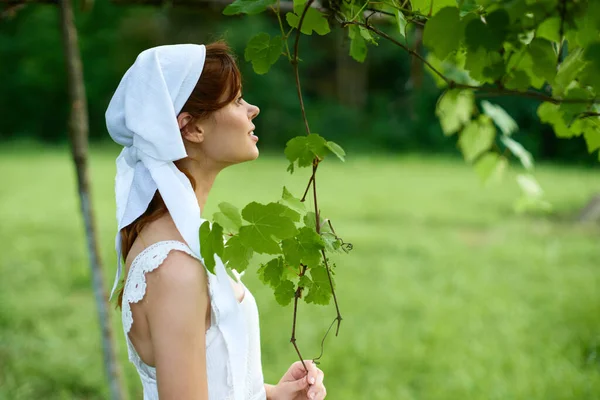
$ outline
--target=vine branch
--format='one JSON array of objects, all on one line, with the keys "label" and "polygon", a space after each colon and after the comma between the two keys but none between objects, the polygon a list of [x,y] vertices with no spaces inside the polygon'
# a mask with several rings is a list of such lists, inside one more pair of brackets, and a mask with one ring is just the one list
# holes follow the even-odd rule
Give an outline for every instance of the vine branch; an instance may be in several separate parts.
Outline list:
[{"label": "vine branch", "polygon": [[356,25],[361,26],[373,32],[400,47],[413,56],[421,60],[426,65],[448,85],[450,89],[472,89],[493,96],[512,95],[522,97],[531,98],[556,104],[568,103],[569,104],[595,104],[600,103],[600,99],[556,98],[537,91],[519,91],[497,86],[478,86],[459,83],[447,77],[430,63],[422,56],[397,40],[371,25],[357,21],[345,21],[341,23],[343,27],[349,25]]},{"label": "vine branch", "polygon": [[308,10],[311,6],[314,0],[308,0],[304,8],[299,20],[296,35],[294,47],[294,55],[291,62],[294,69],[296,82],[297,92],[299,99],[302,115],[306,130],[308,136],[310,134],[310,130],[307,118],[302,95],[299,73],[298,60],[298,55],[299,43],[301,32],[302,25],[305,17]]}]

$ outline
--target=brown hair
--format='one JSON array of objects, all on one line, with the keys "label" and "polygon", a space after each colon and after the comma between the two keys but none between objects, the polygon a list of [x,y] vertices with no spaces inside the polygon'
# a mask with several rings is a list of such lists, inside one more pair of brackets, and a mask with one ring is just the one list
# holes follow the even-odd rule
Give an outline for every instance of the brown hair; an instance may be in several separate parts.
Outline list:
[{"label": "brown hair", "polygon": [[[227,44],[223,40],[206,45],[206,54],[205,63],[200,77],[194,89],[181,111],[190,113],[195,119],[200,120],[210,117],[212,113],[222,108],[235,99],[241,88],[241,74],[238,68],[235,57]],[[149,223],[169,212],[160,194],[157,190],[146,211],[133,222],[121,230],[122,256],[124,264],[134,242],[144,227]],[[178,169],[187,176],[193,188],[196,189],[196,183],[189,171],[175,163]],[[124,287],[121,287],[118,293],[118,299],[117,308],[121,307]]]}]

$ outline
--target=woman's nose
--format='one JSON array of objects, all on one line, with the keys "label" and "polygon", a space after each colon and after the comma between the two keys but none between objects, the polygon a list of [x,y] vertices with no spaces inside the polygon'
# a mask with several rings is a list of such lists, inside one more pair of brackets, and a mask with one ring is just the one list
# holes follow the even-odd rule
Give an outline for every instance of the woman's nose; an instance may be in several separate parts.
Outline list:
[{"label": "woman's nose", "polygon": [[260,112],[260,111],[259,107],[255,106],[256,105],[251,105],[250,116],[251,119],[254,119]]}]

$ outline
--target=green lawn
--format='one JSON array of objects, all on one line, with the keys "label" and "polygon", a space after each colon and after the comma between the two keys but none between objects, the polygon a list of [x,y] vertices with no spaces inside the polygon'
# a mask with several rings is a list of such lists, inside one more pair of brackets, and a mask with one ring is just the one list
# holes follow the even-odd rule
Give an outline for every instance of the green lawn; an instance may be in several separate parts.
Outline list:
[{"label": "green lawn", "polygon": [[[338,295],[343,319],[340,335],[328,338],[322,363],[330,399],[508,400],[600,399],[600,227],[571,224],[570,216],[600,189],[599,171],[540,166],[537,175],[556,211],[552,216],[516,216],[511,207],[519,191],[510,175],[501,185],[483,190],[471,168],[457,160],[416,157],[350,156],[346,164],[324,162],[317,178],[321,211],[333,220],[337,233],[355,246],[350,256],[336,256]],[[0,399],[106,399],[109,395],[104,381],[99,335],[73,169],[67,151],[35,149],[3,148],[0,155]],[[219,201],[228,201],[240,207],[252,200],[267,202],[279,198],[283,183],[298,196],[303,192],[309,171],[289,177],[283,157],[262,156],[258,161],[224,170],[208,200],[207,215],[211,215]],[[244,278],[260,304],[264,374],[268,382],[275,382],[296,357],[290,339],[292,308],[278,306],[270,290],[259,284],[253,266]],[[115,146],[92,152],[93,195],[108,287],[112,282],[115,260],[113,244],[115,225],[113,193]],[[318,356],[321,336],[335,316],[333,307],[311,307],[300,303],[298,343],[306,358]],[[142,399],[136,370],[127,362],[119,313],[113,312],[113,321],[131,399]]]}]

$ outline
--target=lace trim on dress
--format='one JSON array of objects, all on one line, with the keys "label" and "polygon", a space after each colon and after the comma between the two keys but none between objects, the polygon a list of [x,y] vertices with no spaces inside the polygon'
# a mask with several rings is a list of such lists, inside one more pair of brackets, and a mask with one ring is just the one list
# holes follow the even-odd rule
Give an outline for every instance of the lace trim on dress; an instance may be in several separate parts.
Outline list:
[{"label": "lace trim on dress", "polygon": [[[179,241],[173,240],[168,240],[155,243],[149,246],[140,252],[133,261],[130,267],[124,287],[122,306],[122,316],[123,326],[126,334],[128,334],[133,323],[133,318],[130,305],[132,303],[136,303],[143,299],[146,289],[146,273],[153,271],[162,264],[172,250],[182,251],[197,259],[200,259],[194,255],[187,245]],[[207,270],[208,278],[208,288],[212,304],[213,295],[211,281],[211,275]],[[215,318],[218,322],[218,310],[211,306],[211,312],[216,313]]]}]

